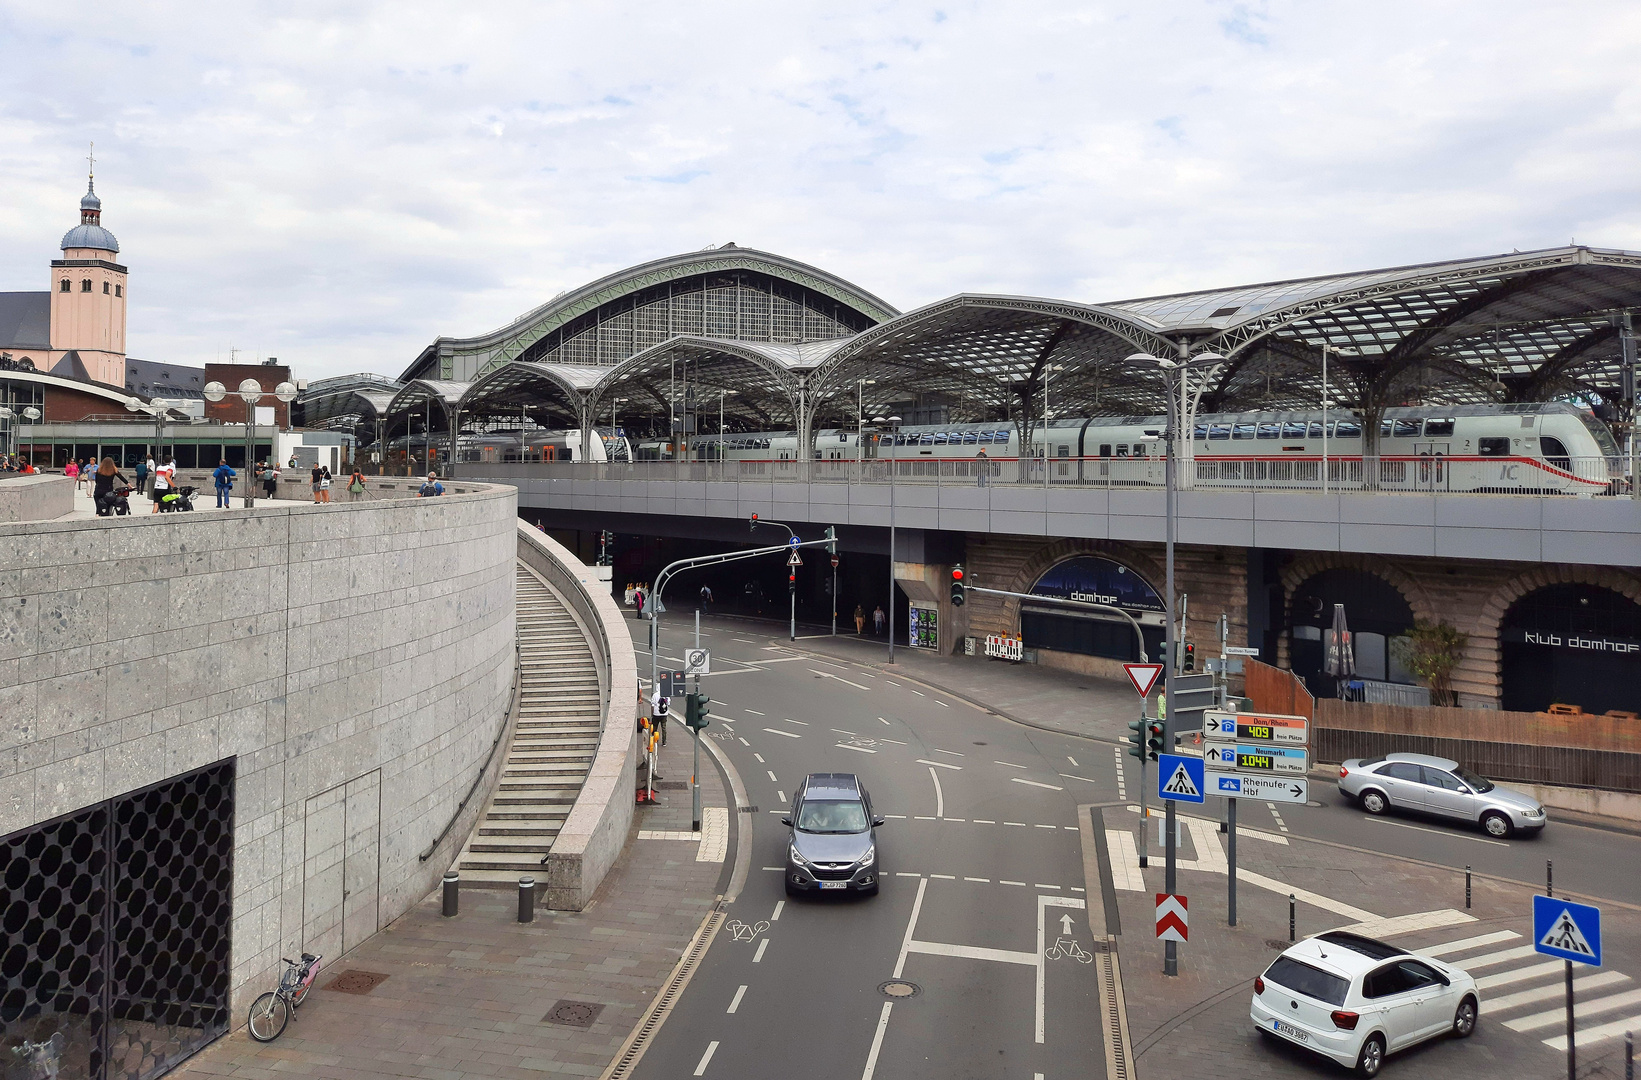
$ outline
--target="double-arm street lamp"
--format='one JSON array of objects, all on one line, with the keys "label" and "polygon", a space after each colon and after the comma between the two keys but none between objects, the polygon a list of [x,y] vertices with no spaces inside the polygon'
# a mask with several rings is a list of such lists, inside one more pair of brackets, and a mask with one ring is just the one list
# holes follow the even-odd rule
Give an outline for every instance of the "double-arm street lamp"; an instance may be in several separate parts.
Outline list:
[{"label": "double-arm street lamp", "polygon": [[[255,405],[266,394],[261,384],[254,379],[247,378],[239,384],[237,395],[247,404],[246,437],[246,449],[244,467],[244,508],[253,508],[255,500],[254,495]],[[221,402],[229,395],[223,383],[212,381],[203,388],[203,397],[212,403]],[[298,396],[299,392],[296,386],[289,382],[281,382],[272,390],[272,395],[280,401],[288,403]]]},{"label": "double-arm street lamp", "polygon": [[[1167,455],[1165,461],[1165,603],[1167,624],[1165,630],[1164,661],[1165,701],[1176,701],[1172,685],[1178,662],[1176,636],[1175,545],[1177,509],[1177,487],[1176,464],[1182,443],[1188,443],[1193,437],[1195,404],[1200,395],[1208,373],[1226,361],[1224,356],[1209,351],[1191,357],[1182,344],[1180,358],[1165,358],[1143,353],[1128,356],[1128,362],[1143,365],[1154,365],[1160,369],[1166,386],[1168,409]],[[1166,852],[1165,891],[1172,896],[1176,886],[1175,800],[1166,800]],[[1174,722],[1179,710],[1172,708],[1164,718],[1163,746],[1168,753],[1174,752]],[[1178,975],[1177,943],[1172,940],[1165,942],[1165,975]],[[1193,389],[1190,374],[1202,374]]]}]

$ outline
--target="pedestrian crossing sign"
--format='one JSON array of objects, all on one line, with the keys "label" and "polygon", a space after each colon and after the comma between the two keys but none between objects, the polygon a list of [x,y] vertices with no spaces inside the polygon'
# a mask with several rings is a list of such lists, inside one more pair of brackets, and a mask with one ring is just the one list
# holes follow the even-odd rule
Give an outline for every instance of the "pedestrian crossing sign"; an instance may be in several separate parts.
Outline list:
[{"label": "pedestrian crossing sign", "polygon": [[1182,755],[1160,754],[1158,760],[1158,794],[1161,799],[1200,804],[1204,802],[1205,778],[1205,764],[1202,758]]},{"label": "pedestrian crossing sign", "polygon": [[1602,964],[1600,910],[1593,906],[1575,903],[1549,896],[1535,895],[1533,901],[1534,936],[1536,952],[1598,967]]}]

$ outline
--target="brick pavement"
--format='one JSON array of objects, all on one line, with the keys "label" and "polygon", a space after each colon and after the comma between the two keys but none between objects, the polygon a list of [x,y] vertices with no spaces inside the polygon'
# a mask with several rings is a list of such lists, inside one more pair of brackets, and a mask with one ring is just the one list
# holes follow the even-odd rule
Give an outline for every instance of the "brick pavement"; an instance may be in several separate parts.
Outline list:
[{"label": "brick pavement", "polygon": [[[663,804],[639,807],[629,845],[585,912],[538,910],[533,924],[518,924],[516,890],[465,889],[458,917],[444,919],[435,893],[343,958],[328,958],[316,990],[279,1040],[259,1045],[240,1028],[179,1067],[179,1076],[271,1080],[291,1073],[328,1080],[392,1077],[444,1080],[485,1077],[521,1080],[547,1075],[598,1076],[608,1066],[715,902],[727,862],[698,862],[696,842],[637,838],[638,831],[678,832],[692,827],[689,791],[666,790]],[[689,777],[691,744],[686,728],[674,726],[657,771],[669,782]],[[603,1006],[586,1029],[543,1021],[561,998]],[[346,969],[384,974],[389,977],[364,997],[325,988]],[[703,806],[728,806],[718,772],[703,751]]]},{"label": "brick pavement", "polygon": [[[1148,1080],[1201,1077],[1209,1060],[1215,1080],[1337,1076],[1341,1072],[1319,1058],[1288,1046],[1268,1044],[1253,1031],[1247,1014],[1253,980],[1288,943],[1288,907],[1285,891],[1272,891],[1241,881],[1238,888],[1238,927],[1227,927],[1227,874],[1179,869],[1176,890],[1189,899],[1190,942],[1180,945],[1180,974],[1163,976],[1163,945],[1154,938],[1154,894],[1164,891],[1163,859],[1153,830],[1150,867],[1142,871],[1146,891],[1118,891],[1123,986],[1138,1075]],[[1287,845],[1240,834],[1238,864],[1270,879],[1382,917],[1446,911],[1448,920],[1470,916],[1473,920],[1399,934],[1395,925],[1362,928],[1412,951],[1505,929],[1522,935],[1496,948],[1528,944],[1532,888],[1480,877],[1474,878],[1472,909],[1464,911],[1464,874],[1289,836]],[[1388,1060],[1385,1075],[1469,1077],[1564,1077],[1565,1057],[1540,1043],[1547,1031],[1529,1035],[1507,1030],[1487,1003],[1529,982],[1483,992],[1482,1022],[1470,1041],[1436,1040]],[[1634,958],[1641,954],[1641,908],[1623,909],[1604,904],[1604,933],[1610,968],[1627,968],[1640,977]],[[1622,1074],[1622,1040],[1610,1039],[1580,1051],[1579,1076],[1616,1077]],[[1297,905],[1296,932],[1298,938],[1354,923],[1355,918],[1302,902]],[[1139,818],[1124,807],[1103,809],[1106,829],[1135,831]],[[1186,832],[1180,858],[1197,861],[1196,837]],[[1464,955],[1443,956],[1462,967]]]}]

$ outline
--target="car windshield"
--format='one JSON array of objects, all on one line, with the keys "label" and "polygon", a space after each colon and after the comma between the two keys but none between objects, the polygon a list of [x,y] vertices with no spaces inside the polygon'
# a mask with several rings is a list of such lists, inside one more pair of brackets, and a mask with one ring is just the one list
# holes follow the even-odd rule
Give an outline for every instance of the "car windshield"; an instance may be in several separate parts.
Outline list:
[{"label": "car windshield", "polygon": [[1487,779],[1461,767],[1456,767],[1453,771],[1456,776],[1473,790],[1478,793],[1485,793],[1493,789],[1495,785]]},{"label": "car windshield", "polygon": [[1337,1007],[1342,1005],[1349,985],[1347,980],[1339,976],[1320,970],[1288,956],[1282,956],[1277,959],[1265,973],[1264,978],[1290,990]]},{"label": "car windshield", "polygon": [[796,824],[797,829],[804,832],[842,834],[864,832],[868,826],[863,805],[855,800],[843,801],[813,800],[803,802]]}]

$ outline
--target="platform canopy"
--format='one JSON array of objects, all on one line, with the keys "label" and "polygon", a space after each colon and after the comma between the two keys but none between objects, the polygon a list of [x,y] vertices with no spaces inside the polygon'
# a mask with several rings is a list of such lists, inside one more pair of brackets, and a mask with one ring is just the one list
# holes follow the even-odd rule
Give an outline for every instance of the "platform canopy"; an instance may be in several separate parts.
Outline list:
[{"label": "platform canopy", "polygon": [[394,396],[403,386],[397,380],[371,373],[359,373],[312,381],[291,404],[292,424],[301,427],[352,429],[358,435],[363,428],[371,429],[371,436],[362,440],[368,444],[374,436],[374,425],[383,419]]}]

